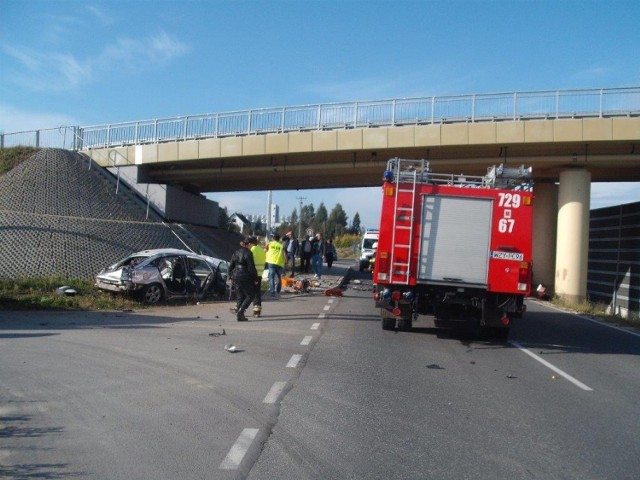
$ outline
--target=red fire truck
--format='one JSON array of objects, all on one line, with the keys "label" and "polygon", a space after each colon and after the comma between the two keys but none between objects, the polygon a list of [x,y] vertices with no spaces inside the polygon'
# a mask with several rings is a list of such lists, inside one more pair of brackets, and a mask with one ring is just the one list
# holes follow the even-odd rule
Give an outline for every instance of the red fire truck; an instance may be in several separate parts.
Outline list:
[{"label": "red fire truck", "polygon": [[450,320],[472,322],[487,334],[506,339],[512,319],[521,317],[525,309],[523,299],[531,290],[532,222],[533,187],[530,168],[490,167],[484,177],[432,173],[426,160],[389,159],[383,180],[381,218],[376,262],[373,274],[375,303],[381,312],[382,328],[408,330],[419,314],[433,314],[436,320]]}]

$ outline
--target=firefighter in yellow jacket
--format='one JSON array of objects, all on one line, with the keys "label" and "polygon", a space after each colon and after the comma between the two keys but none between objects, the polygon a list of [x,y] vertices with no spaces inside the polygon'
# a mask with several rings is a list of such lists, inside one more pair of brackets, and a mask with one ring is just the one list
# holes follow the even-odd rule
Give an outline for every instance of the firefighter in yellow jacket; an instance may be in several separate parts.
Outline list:
[{"label": "firefighter in yellow jacket", "polygon": [[266,261],[269,273],[269,287],[271,296],[274,296],[281,291],[281,279],[283,270],[285,263],[285,257],[284,246],[280,241],[280,237],[278,234],[274,234],[271,241],[267,244]]},{"label": "firefighter in yellow jacket", "polygon": [[261,300],[261,294],[262,296],[261,288],[262,278],[265,267],[266,258],[266,254],[256,237],[249,237],[247,246],[250,250],[253,256],[254,262],[256,268],[257,276],[255,282],[255,295],[253,303],[253,316],[259,317],[262,311]]}]

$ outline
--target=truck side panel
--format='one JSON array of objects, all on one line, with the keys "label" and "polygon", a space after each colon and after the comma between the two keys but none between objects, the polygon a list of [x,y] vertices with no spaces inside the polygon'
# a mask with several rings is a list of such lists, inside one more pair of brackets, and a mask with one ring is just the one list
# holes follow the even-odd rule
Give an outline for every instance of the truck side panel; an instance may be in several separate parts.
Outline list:
[{"label": "truck side panel", "polygon": [[486,287],[488,274],[488,256],[491,233],[492,199],[488,198],[481,198],[427,195],[423,199],[419,261],[418,282],[469,284]]}]

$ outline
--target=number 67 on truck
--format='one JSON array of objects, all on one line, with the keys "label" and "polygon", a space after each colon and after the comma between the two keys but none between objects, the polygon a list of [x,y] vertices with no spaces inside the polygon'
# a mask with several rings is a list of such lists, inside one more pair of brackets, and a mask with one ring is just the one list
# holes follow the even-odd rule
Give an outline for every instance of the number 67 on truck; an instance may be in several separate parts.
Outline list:
[{"label": "number 67 on truck", "polygon": [[532,254],[533,188],[531,168],[489,167],[485,176],[470,176],[432,173],[426,160],[389,159],[383,179],[381,216],[377,255],[373,276],[375,305],[380,308],[383,329],[411,329],[413,320],[422,314],[433,314],[436,320],[467,322],[479,327],[482,332],[497,338],[507,338],[512,319],[521,317],[525,310],[524,299],[531,291]]}]

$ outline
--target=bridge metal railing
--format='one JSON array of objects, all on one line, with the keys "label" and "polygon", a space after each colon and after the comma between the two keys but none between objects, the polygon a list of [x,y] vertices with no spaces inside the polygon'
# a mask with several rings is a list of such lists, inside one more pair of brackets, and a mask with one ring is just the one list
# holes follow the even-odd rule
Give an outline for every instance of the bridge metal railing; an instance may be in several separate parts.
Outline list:
[{"label": "bridge metal railing", "polygon": [[6,148],[18,146],[27,146],[39,148],[58,148],[74,150],[79,149],[79,144],[83,140],[79,135],[79,131],[80,127],[74,126],[62,126],[55,128],[7,133],[0,132],[0,148]]},{"label": "bridge metal railing", "polygon": [[[375,101],[330,103],[244,110],[230,112],[203,114],[92,126],[77,127],[77,136],[80,140],[72,147],[78,149],[104,148],[173,141],[291,132],[388,126],[417,125],[445,123],[545,119],[627,116],[640,116],[640,87],[619,87],[621,88],[559,90],[406,98]],[[15,134],[3,134],[2,141],[7,144],[7,137]]]}]

